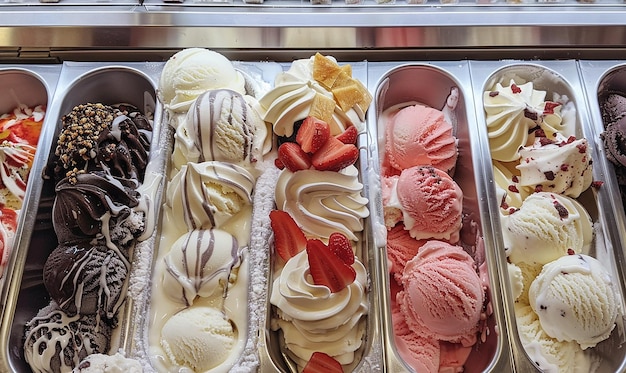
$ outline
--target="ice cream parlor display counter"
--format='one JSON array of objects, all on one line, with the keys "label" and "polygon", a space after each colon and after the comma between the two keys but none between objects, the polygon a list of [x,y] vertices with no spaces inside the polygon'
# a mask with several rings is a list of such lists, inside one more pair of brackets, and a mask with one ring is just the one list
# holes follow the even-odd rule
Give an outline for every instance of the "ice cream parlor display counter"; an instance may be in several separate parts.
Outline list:
[{"label": "ice cream parlor display counter", "polygon": [[0,371],[17,372],[616,372],[626,371],[625,329],[626,303],[625,129],[626,101],[626,7],[619,1],[522,3],[426,2],[167,1],[44,2],[26,1],[0,3],[0,188],[1,298]]}]

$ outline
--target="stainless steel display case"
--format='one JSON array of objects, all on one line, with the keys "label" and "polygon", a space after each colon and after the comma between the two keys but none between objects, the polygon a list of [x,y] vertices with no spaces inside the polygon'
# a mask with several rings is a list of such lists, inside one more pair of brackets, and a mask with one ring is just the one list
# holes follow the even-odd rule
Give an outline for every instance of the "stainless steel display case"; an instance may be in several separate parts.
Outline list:
[{"label": "stainless steel display case", "polygon": [[96,1],[61,0],[55,4],[32,0],[0,2],[0,64],[31,63],[48,63],[56,66],[64,61],[164,61],[179,49],[195,46],[216,49],[232,59],[253,61],[266,60],[286,61],[309,56],[315,51],[332,54],[342,61],[435,61],[468,59],[483,60],[519,59],[528,60],[575,59],[626,59],[626,6],[619,0],[600,0],[590,5],[570,0],[559,3],[511,4],[504,3],[482,4],[462,0],[457,4],[443,4],[433,0],[421,5],[409,5],[405,0],[387,3],[365,0],[355,5],[336,0],[329,5],[312,5],[309,1],[270,0],[257,5],[234,0],[224,3],[187,0],[182,4],[155,0],[124,0]]}]

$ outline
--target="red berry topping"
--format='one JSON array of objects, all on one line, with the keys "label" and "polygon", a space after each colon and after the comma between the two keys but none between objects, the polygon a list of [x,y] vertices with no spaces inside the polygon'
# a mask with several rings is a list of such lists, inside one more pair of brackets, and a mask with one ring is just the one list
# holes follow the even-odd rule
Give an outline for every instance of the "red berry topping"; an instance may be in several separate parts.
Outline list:
[{"label": "red berry topping", "polygon": [[357,139],[358,135],[358,131],[354,125],[347,127],[345,131],[342,133],[336,136],[336,138],[345,144],[356,144]]},{"label": "red berry topping", "polygon": [[285,166],[282,161],[278,158],[277,157],[274,161],[275,166],[280,169],[281,169],[281,170],[285,168]]},{"label": "red berry topping", "polygon": [[519,193],[519,192],[518,188],[514,185],[509,185],[508,188],[508,190],[515,193]]},{"label": "red berry topping", "polygon": [[301,147],[304,152],[313,153],[320,149],[330,136],[330,127],[326,122],[309,115],[304,120],[297,133],[296,141]]},{"label": "red berry topping", "polygon": [[330,250],[331,249],[318,239],[309,239],[306,244],[306,249],[309,263],[310,271],[314,284],[326,286],[334,293],[342,290],[354,281],[356,277],[356,272],[353,267],[347,264]]},{"label": "red berry topping", "polygon": [[355,257],[350,240],[346,236],[339,232],[335,232],[330,235],[328,245],[331,251],[345,262],[346,264],[351,265],[355,262]]},{"label": "red berry topping", "polygon": [[511,90],[512,92],[518,94],[516,93],[521,93],[521,91],[522,91],[520,87],[515,84],[512,84],[511,86]]},{"label": "red berry topping", "polygon": [[543,113],[546,114],[553,114],[555,108],[561,105],[560,103],[553,102],[547,101],[545,104]]},{"label": "red berry topping", "polygon": [[598,189],[605,183],[602,181],[592,181],[591,186],[596,189]]},{"label": "red berry topping", "polygon": [[278,150],[278,158],[283,165],[288,169],[293,172],[309,169],[311,166],[311,159],[310,155],[303,151],[301,147],[297,143],[287,142],[282,144],[281,144]]},{"label": "red berry topping", "polygon": [[314,352],[301,373],[343,373],[343,369],[341,364],[331,356],[325,353],[321,352]]},{"label": "red berry topping", "polygon": [[280,257],[286,261],[305,249],[307,244],[307,240],[303,232],[288,212],[280,210],[274,210],[269,213],[271,227],[274,234],[274,239],[275,251]]},{"label": "red berry topping", "polygon": [[323,170],[338,171],[355,163],[358,158],[359,152],[355,145],[351,144],[345,144],[336,138],[331,136],[325,144],[316,152],[312,155],[312,163],[315,168],[319,170]]}]

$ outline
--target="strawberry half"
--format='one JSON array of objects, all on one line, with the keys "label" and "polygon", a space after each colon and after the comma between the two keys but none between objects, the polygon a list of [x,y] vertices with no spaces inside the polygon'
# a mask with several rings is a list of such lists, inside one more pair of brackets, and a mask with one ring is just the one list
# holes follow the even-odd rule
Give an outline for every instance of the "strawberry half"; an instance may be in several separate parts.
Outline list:
[{"label": "strawberry half", "polygon": [[309,239],[306,244],[306,248],[311,275],[313,279],[314,284],[327,286],[333,293],[343,290],[345,287],[354,282],[356,275],[354,268],[347,264],[330,250],[323,242],[317,239]]},{"label": "strawberry half", "polygon": [[297,143],[287,142],[280,145],[278,149],[278,158],[281,163],[288,169],[293,172],[309,169],[311,166],[311,156],[302,150],[302,149]]},{"label": "strawberry half", "polygon": [[326,142],[330,136],[330,126],[326,122],[309,115],[304,120],[298,131],[296,138],[296,142],[301,146],[302,150],[308,153],[313,153],[320,149]]},{"label": "strawberry half", "polygon": [[345,131],[335,137],[343,143],[346,144],[356,144],[357,139],[358,135],[358,131],[354,125],[350,125],[352,126],[347,127]]},{"label": "strawberry half", "polygon": [[274,235],[275,250],[281,258],[286,261],[305,249],[307,244],[307,240],[303,232],[288,212],[280,210],[272,210],[269,215],[271,227],[273,231]]},{"label": "strawberry half", "polygon": [[314,352],[301,373],[343,373],[343,369],[340,363],[328,354],[321,352]]},{"label": "strawberry half", "polygon": [[352,265],[355,261],[354,257],[355,257],[350,240],[346,236],[339,232],[333,232],[329,238],[328,246],[331,251],[341,259],[348,265]]},{"label": "strawberry half", "polygon": [[355,163],[359,156],[359,152],[355,145],[351,144],[345,144],[336,138],[331,136],[328,140],[318,151],[314,153],[311,160],[314,167],[319,170],[338,171]]}]

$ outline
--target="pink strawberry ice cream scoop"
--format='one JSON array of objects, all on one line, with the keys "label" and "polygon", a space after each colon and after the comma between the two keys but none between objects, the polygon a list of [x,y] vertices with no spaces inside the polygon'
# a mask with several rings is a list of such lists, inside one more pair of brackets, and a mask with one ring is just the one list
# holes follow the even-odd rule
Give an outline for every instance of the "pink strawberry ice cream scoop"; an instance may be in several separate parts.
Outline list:
[{"label": "pink strawberry ice cream scoop", "polygon": [[390,166],[398,171],[418,165],[431,165],[448,173],[455,165],[458,154],[456,140],[453,135],[452,125],[446,120],[442,112],[433,108],[417,104],[417,105],[405,107],[392,116],[386,126],[386,146],[385,153]]},{"label": "pink strawberry ice cream scoop", "polygon": [[417,166],[403,170],[400,175],[384,178],[382,191],[386,227],[391,228],[401,221],[412,237],[418,240],[429,239],[442,239],[454,243],[458,242],[462,221],[463,194],[460,188],[452,178],[445,172],[431,166]]},{"label": "pink strawberry ice cream scoop", "polygon": [[402,282],[404,290],[398,293],[397,300],[408,326],[412,329],[423,331],[423,335],[444,341],[459,343],[465,346],[470,346],[476,342],[476,335],[485,297],[481,280],[475,268],[475,263],[471,256],[460,247],[441,241],[431,240],[421,247],[418,254],[406,264]]},{"label": "pink strawberry ice cream scoop", "polygon": [[386,243],[387,256],[389,263],[389,271],[399,283],[400,282],[406,263],[410,260],[417,254],[419,249],[426,241],[420,240],[416,240],[410,236],[409,232],[405,230],[404,225],[401,223],[391,228],[387,233],[387,245]]},{"label": "pink strawberry ice cream scoop", "polygon": [[392,317],[394,332],[394,340],[396,347],[407,363],[414,368],[416,372],[433,373],[439,372],[440,362],[440,342],[435,339],[425,337],[417,333],[408,326],[401,311],[395,302],[392,308]]}]

